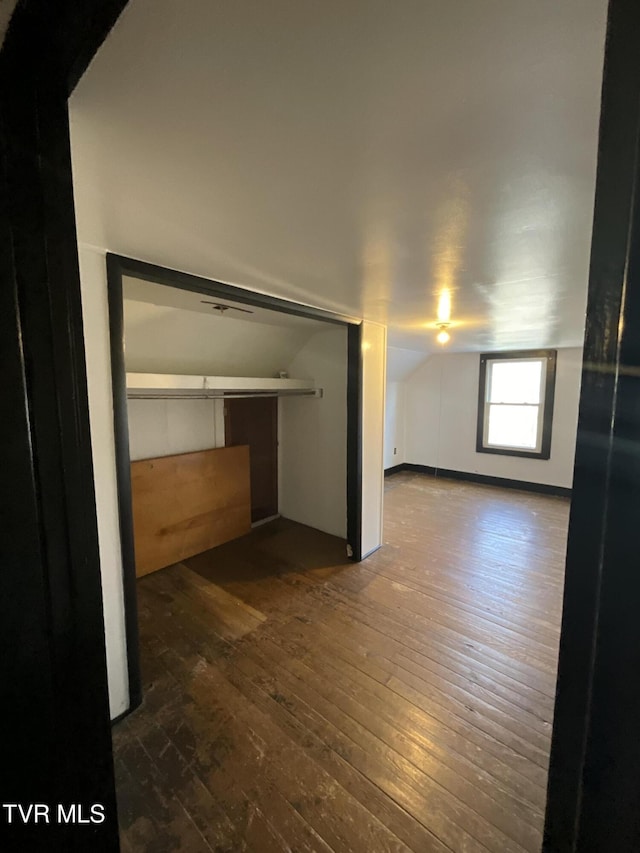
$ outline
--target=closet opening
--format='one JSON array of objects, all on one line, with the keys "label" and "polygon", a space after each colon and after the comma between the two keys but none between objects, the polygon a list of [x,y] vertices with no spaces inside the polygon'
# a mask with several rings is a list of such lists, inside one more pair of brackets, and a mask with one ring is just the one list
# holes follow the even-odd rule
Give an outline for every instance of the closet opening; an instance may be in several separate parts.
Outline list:
[{"label": "closet opening", "polygon": [[263,523],[278,516],[278,400],[274,397],[241,397],[224,399],[225,447],[244,445],[249,446],[250,466],[251,518],[252,524]]},{"label": "closet opening", "polygon": [[123,570],[126,635],[131,711],[142,702],[138,613],[138,579],[176,564],[207,578],[229,551],[214,550],[239,540],[244,560],[251,561],[252,535],[260,548],[274,540],[281,564],[286,564],[288,543],[298,551],[317,548],[329,554],[360,560],[361,420],[361,326],[350,318],[108,253],[107,264],[116,467]]}]

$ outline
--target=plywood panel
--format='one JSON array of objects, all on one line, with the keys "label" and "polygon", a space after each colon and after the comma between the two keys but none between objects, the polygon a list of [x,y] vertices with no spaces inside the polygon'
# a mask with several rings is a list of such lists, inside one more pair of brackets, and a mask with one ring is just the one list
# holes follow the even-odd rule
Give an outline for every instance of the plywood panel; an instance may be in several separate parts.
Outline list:
[{"label": "plywood panel", "polygon": [[131,462],[131,475],[136,566],[136,575],[141,576],[200,553],[249,532],[251,524],[251,503],[248,446],[235,446]]}]

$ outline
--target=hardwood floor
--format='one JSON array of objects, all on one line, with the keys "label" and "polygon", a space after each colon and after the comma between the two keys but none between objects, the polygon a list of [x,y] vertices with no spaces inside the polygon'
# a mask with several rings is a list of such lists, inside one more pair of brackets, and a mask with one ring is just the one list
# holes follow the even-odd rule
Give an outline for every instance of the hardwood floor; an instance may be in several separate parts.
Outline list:
[{"label": "hardwood floor", "polygon": [[358,566],[345,561],[342,541],[283,519],[255,529],[250,535],[138,581],[145,700],[143,706],[113,729],[123,851],[327,851],[365,853],[388,851],[540,851],[558,646],[565,545],[569,506],[568,500],[400,473],[387,479],[384,547]]}]

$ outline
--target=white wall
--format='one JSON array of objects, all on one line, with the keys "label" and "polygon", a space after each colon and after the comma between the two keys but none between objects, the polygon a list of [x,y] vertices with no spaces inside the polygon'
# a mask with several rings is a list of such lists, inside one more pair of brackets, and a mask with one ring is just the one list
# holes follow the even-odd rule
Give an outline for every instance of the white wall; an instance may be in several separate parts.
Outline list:
[{"label": "white wall", "polygon": [[578,348],[558,349],[554,413],[552,432],[551,457],[548,461],[480,453],[475,452],[478,396],[479,358],[477,353],[433,355],[407,379],[405,384],[406,406],[406,431],[405,462],[440,468],[563,487],[572,486],[582,358],[582,350]]},{"label": "white wall", "polygon": [[124,712],[129,706],[128,679],[120,537],[116,480],[114,435],[106,272],[104,252],[80,245],[79,254],[90,421],[102,586],[110,709],[112,719]]},{"label": "white wall", "polygon": [[387,469],[405,462],[405,384],[401,382],[391,382],[387,381],[385,397],[385,422],[384,445],[384,468]]},{"label": "white wall", "polygon": [[405,462],[405,386],[404,381],[422,363],[428,358],[428,353],[423,351],[409,350],[388,345],[386,360],[385,428],[384,443],[384,468],[386,469]]},{"label": "white wall", "polygon": [[362,417],[362,555],[365,556],[382,545],[384,476],[383,462],[384,452],[385,390],[386,364],[386,327],[365,320],[362,325],[362,358],[363,362],[362,395],[363,406]]},{"label": "white wall", "polygon": [[224,447],[224,404],[222,400],[129,400],[127,406],[128,415],[130,458],[134,460],[179,454],[217,447]]},{"label": "white wall", "polygon": [[314,379],[317,387],[324,389],[322,399],[302,398],[281,398],[279,408],[280,451],[279,458],[279,511],[283,516],[342,538],[346,538],[346,440],[347,418],[347,330],[343,327],[328,327],[328,331],[322,331],[313,336],[287,367],[291,377],[305,379]]}]

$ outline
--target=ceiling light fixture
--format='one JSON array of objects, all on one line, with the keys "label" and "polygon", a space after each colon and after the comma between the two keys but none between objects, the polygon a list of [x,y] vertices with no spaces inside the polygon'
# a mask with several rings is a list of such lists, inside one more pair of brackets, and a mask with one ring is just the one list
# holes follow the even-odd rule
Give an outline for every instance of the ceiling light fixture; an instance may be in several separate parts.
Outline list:
[{"label": "ceiling light fixture", "polygon": [[440,322],[436,324],[439,331],[436,337],[437,342],[443,345],[449,342],[450,338],[449,332],[447,331],[451,323],[445,322]]},{"label": "ceiling light fixture", "polygon": [[255,313],[251,310],[237,307],[237,306],[215,303],[205,300],[201,300],[201,304],[207,304],[212,306],[212,310],[218,311],[221,315],[229,309],[245,313]]}]

